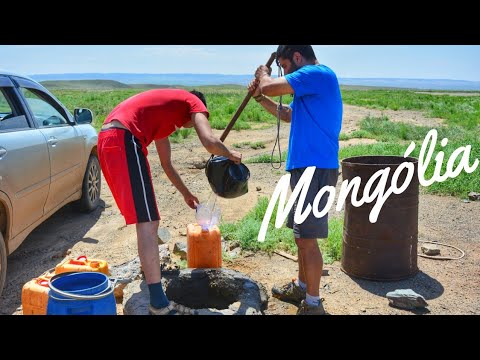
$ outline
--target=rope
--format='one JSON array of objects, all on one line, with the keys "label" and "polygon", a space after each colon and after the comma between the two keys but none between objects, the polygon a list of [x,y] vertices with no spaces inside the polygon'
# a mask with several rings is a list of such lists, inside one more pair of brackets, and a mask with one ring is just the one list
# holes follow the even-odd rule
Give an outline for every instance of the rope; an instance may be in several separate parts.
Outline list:
[{"label": "rope", "polygon": [[[271,153],[271,164],[272,168],[279,170],[282,166],[282,158],[280,142],[280,114],[282,110],[282,96],[280,96],[279,103],[279,104],[277,108],[277,133],[275,143]],[[278,142],[279,156],[280,161],[278,167],[274,166],[274,161],[273,161],[275,149],[277,145]],[[278,66],[278,77],[284,76],[283,75],[281,66]]]},{"label": "rope", "polygon": [[438,245],[442,245],[448,247],[453,248],[459,251],[462,255],[459,257],[454,258],[454,257],[435,256],[420,254],[416,254],[419,256],[426,258],[434,259],[439,260],[458,260],[464,257],[465,256],[465,252],[459,248],[452,245],[450,245],[443,243],[430,241],[418,240],[418,242],[429,243]]}]

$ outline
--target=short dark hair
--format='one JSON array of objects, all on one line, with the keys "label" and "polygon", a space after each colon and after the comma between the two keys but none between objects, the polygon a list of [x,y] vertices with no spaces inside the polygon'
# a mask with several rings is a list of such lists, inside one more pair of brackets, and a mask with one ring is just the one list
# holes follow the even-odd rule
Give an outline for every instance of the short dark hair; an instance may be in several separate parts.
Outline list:
[{"label": "short dark hair", "polygon": [[206,108],[207,106],[207,104],[206,99],[203,93],[195,90],[190,91],[191,94],[193,94],[199,98],[205,106]]},{"label": "short dark hair", "polygon": [[316,57],[313,49],[311,45],[279,45],[277,49],[276,56],[276,62],[278,66],[280,66],[279,59],[280,57],[288,60],[293,61],[293,54],[298,51],[305,59],[309,61],[316,60]]}]

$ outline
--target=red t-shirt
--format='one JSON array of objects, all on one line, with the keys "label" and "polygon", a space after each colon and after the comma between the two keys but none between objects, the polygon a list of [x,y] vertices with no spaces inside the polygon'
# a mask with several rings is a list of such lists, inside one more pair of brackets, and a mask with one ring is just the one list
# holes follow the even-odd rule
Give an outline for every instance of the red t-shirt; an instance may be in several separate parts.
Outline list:
[{"label": "red t-shirt", "polygon": [[167,137],[190,120],[192,114],[202,112],[209,116],[208,110],[199,98],[195,95],[183,89],[155,89],[140,93],[125,100],[115,107],[105,120],[104,125],[116,119],[123,124],[132,134],[142,142],[144,146],[148,146],[152,141]]}]

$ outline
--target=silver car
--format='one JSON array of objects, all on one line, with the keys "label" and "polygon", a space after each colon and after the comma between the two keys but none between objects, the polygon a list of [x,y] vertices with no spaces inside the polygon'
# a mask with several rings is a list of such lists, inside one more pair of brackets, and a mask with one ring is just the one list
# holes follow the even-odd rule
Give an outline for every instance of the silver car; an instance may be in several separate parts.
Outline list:
[{"label": "silver car", "polygon": [[92,127],[93,113],[87,109],[75,109],[73,115],[45,88],[37,82],[27,77],[0,71],[0,295],[5,282],[7,266],[7,256],[17,249],[31,231],[64,205],[76,200],[81,211],[92,211],[98,206],[100,199],[101,182],[100,167],[97,156],[97,131]]}]

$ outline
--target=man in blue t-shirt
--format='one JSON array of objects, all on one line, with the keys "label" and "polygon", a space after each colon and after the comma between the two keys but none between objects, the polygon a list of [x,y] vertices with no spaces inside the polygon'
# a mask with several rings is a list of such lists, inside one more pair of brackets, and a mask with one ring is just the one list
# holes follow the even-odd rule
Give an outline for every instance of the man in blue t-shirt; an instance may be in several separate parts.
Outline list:
[{"label": "man in blue t-shirt", "polygon": [[[278,111],[281,120],[291,123],[288,154],[286,168],[291,174],[290,184],[292,192],[307,167],[315,166],[315,171],[303,206],[302,213],[308,204],[312,204],[319,190],[326,186],[335,186],[338,178],[338,166],[339,135],[341,129],[343,109],[340,89],[336,75],[330,68],[318,62],[311,45],[279,45],[276,55],[277,65],[283,69],[285,77],[270,78],[271,69],[263,65],[256,70],[255,77],[248,86],[255,100],[274,116],[278,116]],[[316,315],[325,313],[319,293],[320,282],[323,266],[322,254],[318,246],[317,238],[328,238],[328,214],[321,218],[316,218],[312,211],[305,221],[300,224],[294,222],[297,201],[288,215],[287,227],[292,228],[298,250],[299,271],[297,280],[272,289],[272,295],[282,300],[300,304],[297,315]],[[279,96],[293,93],[293,101],[290,105],[279,108],[279,104],[266,96]],[[327,191],[320,201],[318,208],[320,212],[327,202],[329,193]]]}]

